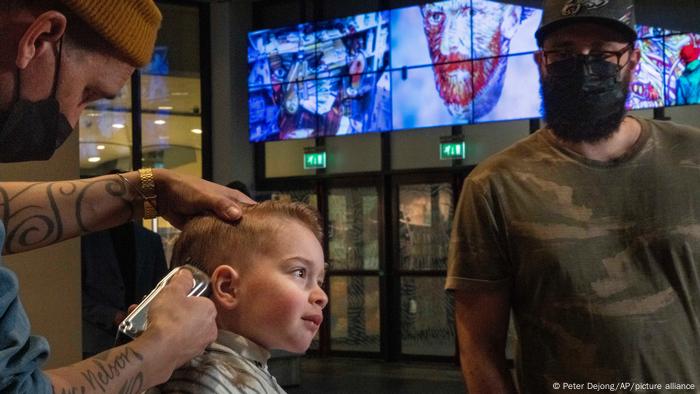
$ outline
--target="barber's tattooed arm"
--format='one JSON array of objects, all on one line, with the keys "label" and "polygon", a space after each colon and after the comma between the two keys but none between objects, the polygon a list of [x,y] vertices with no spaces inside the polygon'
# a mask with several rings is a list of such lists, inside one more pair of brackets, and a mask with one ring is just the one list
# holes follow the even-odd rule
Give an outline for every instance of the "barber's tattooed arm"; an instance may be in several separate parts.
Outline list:
[{"label": "barber's tattooed arm", "polygon": [[[3,254],[12,254],[45,246],[86,233],[116,226],[139,216],[142,210],[142,205],[133,203],[137,198],[132,187],[128,187],[116,174],[82,180],[32,183],[26,182],[0,182],[0,219],[4,222],[6,229],[6,238]],[[132,185],[138,185],[138,173],[133,172],[124,174]]]},{"label": "barber's tattooed arm", "polygon": [[108,350],[93,357],[67,367],[45,371],[50,379],[55,394],[89,394],[93,393],[110,394],[138,394],[166,380],[172,372],[173,368],[168,368],[172,363],[159,356],[162,352],[154,351],[152,344],[137,339],[129,344]]},{"label": "barber's tattooed arm", "polygon": [[217,327],[215,322],[216,308],[210,299],[203,297],[187,297],[192,285],[192,274],[185,269],[175,275],[155,298],[151,304],[149,311],[149,324],[145,332],[131,342],[75,364],[46,372],[52,383],[55,393],[78,393],[82,394],[93,393],[140,393],[166,381],[175,369],[203,352],[207,345],[217,338]]},{"label": "barber's tattooed arm", "polygon": [[[140,184],[138,171],[121,174],[128,180],[128,186],[116,174],[82,180],[32,183],[22,182],[0,182],[0,218],[5,224],[6,238],[3,254],[17,253],[41,247],[83,234],[117,226],[129,220],[143,217],[143,205],[136,187]],[[180,174],[164,169],[153,169],[154,174],[158,214],[179,229],[193,216],[207,211],[226,221],[237,221],[241,214],[240,203],[251,204],[255,202],[240,192],[196,177]]]}]

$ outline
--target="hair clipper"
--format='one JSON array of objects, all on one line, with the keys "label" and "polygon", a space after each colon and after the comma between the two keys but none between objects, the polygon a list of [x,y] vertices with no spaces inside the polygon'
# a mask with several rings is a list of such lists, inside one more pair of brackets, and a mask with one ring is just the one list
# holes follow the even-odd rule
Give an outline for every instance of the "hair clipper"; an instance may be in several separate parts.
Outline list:
[{"label": "hair clipper", "polygon": [[181,269],[187,269],[192,273],[193,279],[192,288],[187,296],[208,296],[210,292],[210,281],[208,275],[200,270],[190,265],[184,265],[175,268],[168,273],[156,286],[119,325],[118,332],[132,338],[136,338],[146,329],[148,321],[148,311],[151,303],[175,274]]}]

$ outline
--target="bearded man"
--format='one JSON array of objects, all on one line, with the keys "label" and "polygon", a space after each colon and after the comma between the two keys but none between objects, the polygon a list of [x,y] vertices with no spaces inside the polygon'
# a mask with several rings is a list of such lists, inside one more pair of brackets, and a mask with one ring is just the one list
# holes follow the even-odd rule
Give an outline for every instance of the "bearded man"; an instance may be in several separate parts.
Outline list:
[{"label": "bearded man", "polygon": [[516,392],[505,358],[505,343],[511,308],[519,338],[516,360],[519,393],[555,393],[559,390],[596,391],[622,391],[621,382],[642,382],[650,392],[695,392],[700,386],[700,250],[700,204],[697,188],[700,171],[700,129],[667,122],[641,119],[625,114],[625,103],[632,74],[641,56],[635,45],[633,0],[545,0],[543,20],[536,36],[540,50],[535,54],[541,76],[546,127],[480,164],[465,181],[453,224],[446,288],[454,291],[461,367],[471,394]]}]

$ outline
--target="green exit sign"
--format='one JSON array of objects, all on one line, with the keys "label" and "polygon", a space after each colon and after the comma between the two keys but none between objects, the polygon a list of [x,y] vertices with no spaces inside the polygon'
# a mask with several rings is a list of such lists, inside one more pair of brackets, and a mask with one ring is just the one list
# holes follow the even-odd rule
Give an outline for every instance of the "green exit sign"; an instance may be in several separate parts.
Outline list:
[{"label": "green exit sign", "polygon": [[455,142],[440,142],[440,160],[453,160],[464,159],[466,156],[465,148],[466,148],[464,141],[459,141]]},{"label": "green exit sign", "polygon": [[324,151],[322,152],[314,152],[304,153],[304,169],[322,169],[326,168],[326,152]]}]

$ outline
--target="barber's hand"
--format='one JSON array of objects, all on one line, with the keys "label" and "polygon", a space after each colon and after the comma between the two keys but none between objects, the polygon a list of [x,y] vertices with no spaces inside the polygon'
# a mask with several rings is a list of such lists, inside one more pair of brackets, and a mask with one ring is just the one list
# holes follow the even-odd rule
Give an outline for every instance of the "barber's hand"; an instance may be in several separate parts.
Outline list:
[{"label": "barber's hand", "polygon": [[153,169],[156,186],[158,213],[174,226],[180,228],[193,216],[206,212],[211,212],[223,220],[228,221],[234,221],[240,218],[241,214],[239,203],[254,204],[255,202],[239,191],[195,177],[176,173],[172,171],[161,169]]},{"label": "barber's hand", "polygon": [[167,364],[163,365],[163,373],[168,374],[160,378],[164,381],[169,377],[173,370],[187,362],[204,351],[207,345],[215,341],[217,336],[216,317],[216,310],[212,301],[205,297],[186,297],[192,286],[193,278],[191,272],[187,270],[180,270],[168,283],[153,301],[149,308],[147,328],[141,337],[154,339],[160,346],[160,351],[166,353]]},{"label": "barber's hand", "polygon": [[113,323],[114,327],[118,327],[121,323],[127,316],[127,313],[121,310],[116,312],[114,317],[113,319]]}]

